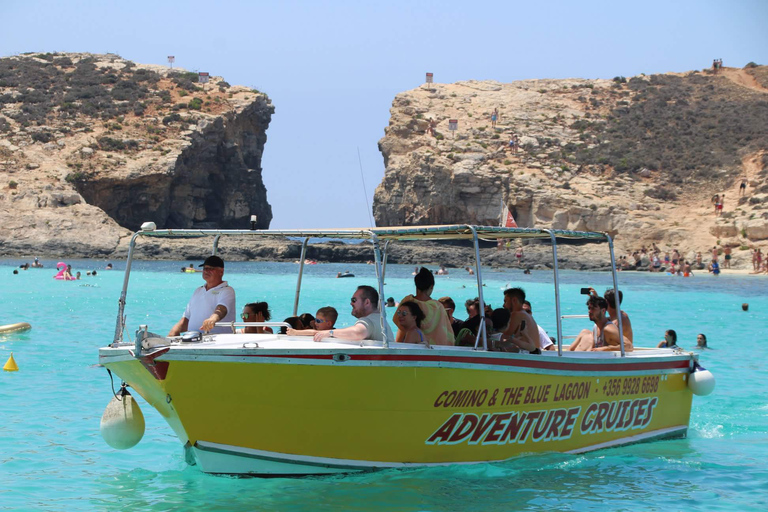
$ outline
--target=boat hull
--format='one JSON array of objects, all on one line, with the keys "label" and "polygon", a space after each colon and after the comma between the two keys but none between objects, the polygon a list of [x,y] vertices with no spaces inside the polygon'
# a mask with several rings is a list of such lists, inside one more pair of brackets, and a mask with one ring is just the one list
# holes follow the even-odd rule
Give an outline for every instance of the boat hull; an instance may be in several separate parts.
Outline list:
[{"label": "boat hull", "polygon": [[686,383],[692,361],[688,355],[657,357],[569,357],[502,354],[489,352],[351,348],[347,350],[172,350],[152,362],[140,360],[103,348],[101,362],[125,380],[165,417],[187,449],[188,461],[197,463],[204,472],[272,475],[337,473],[385,468],[475,463],[505,460],[528,452],[580,452],[665,437],[685,436],[693,397]]}]

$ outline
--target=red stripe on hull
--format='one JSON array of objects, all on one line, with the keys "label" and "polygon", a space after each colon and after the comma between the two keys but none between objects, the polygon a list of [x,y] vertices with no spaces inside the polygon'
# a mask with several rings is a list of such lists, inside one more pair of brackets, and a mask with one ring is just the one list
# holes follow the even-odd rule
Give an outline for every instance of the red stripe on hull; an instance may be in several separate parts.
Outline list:
[{"label": "red stripe on hull", "polygon": [[[568,371],[614,371],[618,372],[631,371],[664,370],[689,368],[690,364],[688,360],[663,361],[659,362],[641,362],[625,363],[616,361],[609,363],[578,363],[556,362],[532,359],[526,361],[506,359],[473,357],[455,357],[420,355],[401,355],[349,354],[352,361],[422,362],[437,362],[503,366]],[[333,359],[333,354],[248,354],[229,356],[233,357],[255,357],[289,359],[306,359],[329,360]]]}]

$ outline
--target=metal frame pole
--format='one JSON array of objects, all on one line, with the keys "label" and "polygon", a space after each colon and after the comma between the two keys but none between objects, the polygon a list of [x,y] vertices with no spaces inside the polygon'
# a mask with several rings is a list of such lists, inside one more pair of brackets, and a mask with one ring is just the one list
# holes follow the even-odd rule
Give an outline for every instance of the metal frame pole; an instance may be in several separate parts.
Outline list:
[{"label": "metal frame pole", "polygon": [[478,348],[480,338],[482,337],[483,343],[483,350],[488,351],[487,340],[487,336],[485,318],[485,306],[482,288],[481,264],[477,231],[475,226],[468,226],[472,234],[476,260],[476,276],[478,288],[479,310],[478,314],[481,316],[480,324],[474,348]]},{"label": "metal frame pole", "polygon": [[382,281],[385,279],[388,253],[387,254],[388,246],[391,240],[386,240],[384,246],[382,257]]},{"label": "metal frame pole", "polygon": [[378,284],[378,288],[379,300],[378,307],[380,314],[380,318],[383,343],[383,348],[389,348],[389,341],[387,337],[386,318],[383,295],[384,269],[382,265],[382,257],[378,239],[375,233],[370,232],[370,235],[374,250],[375,265]]},{"label": "metal frame pole", "polygon": [[545,229],[543,231],[549,234],[552,243],[553,261],[553,274],[554,278],[555,300],[556,317],[558,348],[558,356],[562,356],[562,345],[563,341],[561,313],[560,300],[559,279],[556,238],[554,234],[551,230]]},{"label": "metal frame pole", "polygon": [[293,311],[293,316],[297,315],[300,294],[303,272],[305,258],[306,254],[306,250],[308,243],[309,238],[305,237],[303,241],[300,259],[300,265],[296,288],[294,304]]},{"label": "metal frame pole", "polygon": [[218,245],[221,235],[219,234],[217,234],[214,238],[212,253],[212,255],[216,255],[218,251]]},{"label": "metal frame pole", "polygon": [[612,273],[614,286],[614,293],[616,309],[618,321],[618,327],[620,338],[621,357],[625,357],[625,351],[621,310],[619,290],[618,287],[618,280],[615,259],[613,241],[611,237],[606,233],[604,233],[609,245],[610,252]]},{"label": "metal frame pole", "polygon": [[127,290],[130,274],[132,262],[132,258],[139,232],[137,232],[132,237],[129,246],[123,284],[120,297],[115,332],[113,343],[118,343],[122,342],[123,331],[125,326],[124,321],[124,311],[126,303]]}]

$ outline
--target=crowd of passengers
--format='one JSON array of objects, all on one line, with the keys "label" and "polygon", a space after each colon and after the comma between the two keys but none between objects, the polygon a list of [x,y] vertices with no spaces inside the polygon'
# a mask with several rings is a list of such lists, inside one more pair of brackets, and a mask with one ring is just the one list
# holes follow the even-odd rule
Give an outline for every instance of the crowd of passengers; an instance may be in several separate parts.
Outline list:
[{"label": "crowd of passengers", "polygon": [[[280,327],[280,333],[295,336],[310,336],[316,341],[334,338],[344,340],[383,340],[385,333],[388,340],[413,344],[482,347],[481,329],[484,317],[488,349],[496,351],[534,353],[556,349],[552,338],[534,321],[532,308],[522,288],[509,288],[503,292],[503,307],[494,309],[486,303],[484,315],[480,315],[480,301],[476,298],[465,303],[468,318],[462,321],[455,317],[455,303],[450,297],[432,298],[435,282],[432,272],[422,266],[414,276],[415,294],[409,294],[396,304],[391,297],[385,304],[395,308],[393,319],[398,331],[394,336],[386,320],[382,322],[379,295],[375,288],[366,285],[358,286],[350,301],[352,315],[357,319],[353,326],[335,329],[338,311],[330,306],[321,308],[313,315],[308,313],[283,320],[292,327]],[[215,324],[235,321],[235,291],[223,280],[224,262],[217,256],[209,256],[202,265],[205,284],[195,290],[180,321],[171,330],[168,336],[176,336],[189,329],[217,333],[230,332],[229,328]],[[622,342],[619,331],[613,290],[607,290],[602,298],[591,287],[586,307],[594,328],[583,330],[568,349],[577,351],[620,351]],[[265,323],[272,319],[267,302],[247,303],[240,316],[244,323]],[[622,310],[623,345],[627,352],[633,349],[633,334],[629,316]],[[263,324],[239,330],[244,333],[274,333],[273,329]]]}]

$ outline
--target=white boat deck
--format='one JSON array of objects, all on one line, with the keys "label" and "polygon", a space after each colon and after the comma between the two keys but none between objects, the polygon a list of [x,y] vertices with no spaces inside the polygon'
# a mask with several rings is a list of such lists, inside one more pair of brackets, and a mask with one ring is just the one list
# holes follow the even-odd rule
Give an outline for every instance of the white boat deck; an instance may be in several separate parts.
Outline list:
[{"label": "white boat deck", "polygon": [[[182,342],[180,338],[149,338],[149,348],[145,345],[143,353],[147,353],[170,346],[175,351],[179,350],[210,351],[247,351],[276,350],[294,353],[305,351],[346,351],[379,349],[385,350],[383,342],[372,340],[350,341],[333,338],[317,342],[310,336],[291,336],[279,334],[226,334],[204,335],[201,342]],[[392,341],[386,351],[418,351],[422,353],[426,351],[447,354],[463,353],[475,355],[482,354],[538,358],[606,359],[621,358],[621,352],[571,352],[564,349],[561,357],[556,350],[535,354],[487,351],[468,347],[414,344],[399,343]],[[627,358],[636,359],[655,358],[685,355],[689,357],[690,353],[679,350],[663,348],[637,348],[626,354]],[[117,346],[112,346],[112,350],[130,349],[134,348],[134,343],[121,343]]]}]

